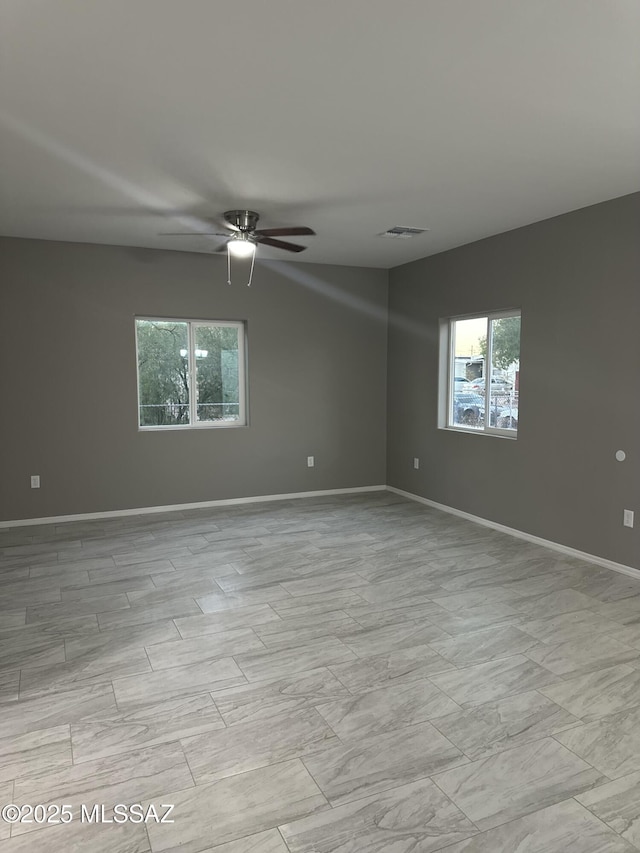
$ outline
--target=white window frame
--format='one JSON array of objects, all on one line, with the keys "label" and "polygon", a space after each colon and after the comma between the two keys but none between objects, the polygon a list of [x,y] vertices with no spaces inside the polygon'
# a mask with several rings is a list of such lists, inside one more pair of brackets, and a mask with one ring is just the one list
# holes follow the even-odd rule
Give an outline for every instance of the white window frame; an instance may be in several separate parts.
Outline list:
[{"label": "white window frame", "polygon": [[[245,321],[219,320],[209,320],[151,316],[134,316],[134,330],[136,358],[137,406],[137,425],[139,431],[151,431],[204,429],[227,429],[247,426],[247,382],[246,325]],[[140,385],[137,325],[138,321],[169,323],[186,323],[188,336],[189,390],[189,410],[190,424],[154,425],[140,425]],[[238,370],[239,414],[237,420],[215,422],[197,421],[197,378],[195,354],[195,328],[208,326],[229,327],[238,329]]]},{"label": "white window frame", "polygon": [[[521,309],[505,309],[507,310],[479,312],[440,319],[440,360],[438,398],[438,426],[442,429],[476,435],[486,435],[517,440],[518,429],[505,429],[492,426],[487,422],[487,415],[490,411],[492,362],[492,337],[489,333],[491,321],[512,317],[521,317]],[[487,352],[485,362],[485,422],[481,428],[461,425],[453,423],[455,361],[455,323],[461,320],[482,319],[487,318]]]}]

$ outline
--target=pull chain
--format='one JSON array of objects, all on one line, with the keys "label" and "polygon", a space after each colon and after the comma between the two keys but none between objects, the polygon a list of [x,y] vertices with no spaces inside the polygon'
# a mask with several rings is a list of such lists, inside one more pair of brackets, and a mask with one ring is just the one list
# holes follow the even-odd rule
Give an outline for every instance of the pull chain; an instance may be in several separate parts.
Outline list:
[{"label": "pull chain", "polygon": [[251,286],[252,279],[255,261],[256,252],[256,248],[254,248],[251,265],[249,279],[247,283],[247,286]]}]

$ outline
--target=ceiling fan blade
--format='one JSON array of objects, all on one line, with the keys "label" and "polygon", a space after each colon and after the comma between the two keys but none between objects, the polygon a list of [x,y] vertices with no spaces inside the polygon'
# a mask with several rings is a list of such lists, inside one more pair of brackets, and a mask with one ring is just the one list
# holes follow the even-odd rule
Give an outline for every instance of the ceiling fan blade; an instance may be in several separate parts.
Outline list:
[{"label": "ceiling fan blade", "polygon": [[310,228],[302,226],[295,227],[287,227],[267,229],[259,229],[254,232],[257,235],[267,237],[290,236],[315,235],[315,232]]},{"label": "ceiling fan blade", "polygon": [[218,236],[223,237],[230,236],[226,233],[220,232],[159,232],[158,236],[188,236],[192,237],[201,236]]},{"label": "ceiling fan blade", "polygon": [[262,244],[293,252],[300,252],[306,249],[307,247],[292,243],[273,239],[272,238],[263,236],[255,232],[255,240]]}]

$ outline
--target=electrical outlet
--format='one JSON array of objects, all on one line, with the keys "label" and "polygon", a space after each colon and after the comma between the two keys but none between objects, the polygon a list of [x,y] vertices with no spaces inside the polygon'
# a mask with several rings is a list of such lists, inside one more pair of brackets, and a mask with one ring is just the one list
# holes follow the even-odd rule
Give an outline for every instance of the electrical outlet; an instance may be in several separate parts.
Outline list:
[{"label": "electrical outlet", "polygon": [[40,476],[38,475],[31,475],[30,480],[31,488],[34,489],[39,489],[40,487]]},{"label": "electrical outlet", "polygon": [[413,466],[415,470],[418,470],[419,468],[420,462],[418,457],[414,457],[413,462]]},{"label": "electrical outlet", "polygon": [[627,527],[634,528],[634,511],[626,509],[623,512],[623,525]]},{"label": "electrical outlet", "polygon": [[314,467],[315,463],[314,456],[308,456],[307,459],[307,467],[311,468]]}]

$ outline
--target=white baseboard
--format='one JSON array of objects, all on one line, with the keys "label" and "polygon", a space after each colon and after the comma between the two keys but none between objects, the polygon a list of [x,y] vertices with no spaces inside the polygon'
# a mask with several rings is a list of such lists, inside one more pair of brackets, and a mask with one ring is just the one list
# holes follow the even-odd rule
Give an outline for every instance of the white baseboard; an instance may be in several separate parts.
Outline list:
[{"label": "white baseboard", "polygon": [[590,562],[640,580],[640,570],[585,552],[521,531],[437,502],[391,486],[386,486],[387,490],[406,498],[442,511],[476,523],[515,537],[585,561]]},{"label": "white baseboard", "polygon": [[410,492],[387,485],[370,486],[244,497],[189,503],[57,516],[0,521],[0,529],[58,523],[115,518],[121,517],[220,507],[256,503],[300,499],[314,497],[329,497],[335,495],[388,491],[408,499],[509,535],[612,570],[640,580],[640,570],[617,562],[569,547],[434,501]]},{"label": "white baseboard", "polygon": [[265,502],[358,493],[385,491],[386,485],[369,486],[326,490],[311,491],[283,494],[254,496],[189,503],[98,512],[4,521],[0,521],[0,529],[55,523],[114,518],[120,517],[171,512],[185,510]]}]

